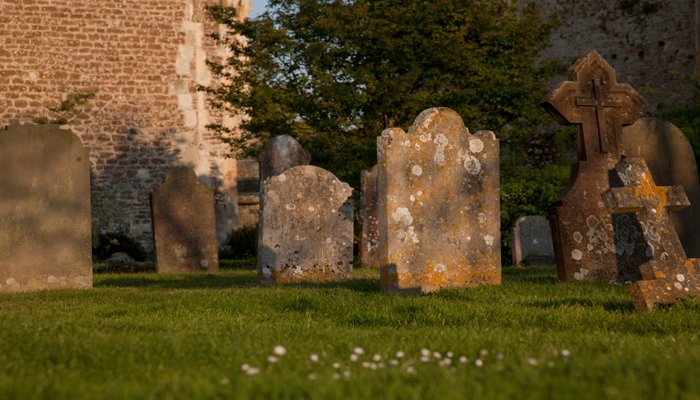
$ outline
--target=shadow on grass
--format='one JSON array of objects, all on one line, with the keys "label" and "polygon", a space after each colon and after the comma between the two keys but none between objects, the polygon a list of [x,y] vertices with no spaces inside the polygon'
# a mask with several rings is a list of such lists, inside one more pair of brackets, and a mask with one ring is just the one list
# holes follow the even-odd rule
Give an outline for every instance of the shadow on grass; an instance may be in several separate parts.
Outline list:
[{"label": "shadow on grass", "polygon": [[614,299],[603,301],[593,301],[588,299],[572,298],[567,298],[565,299],[554,299],[533,301],[524,303],[525,306],[531,307],[549,309],[565,307],[574,307],[578,306],[584,308],[593,308],[602,306],[605,311],[619,311],[625,313],[635,313],[635,309],[634,305],[630,299]]}]

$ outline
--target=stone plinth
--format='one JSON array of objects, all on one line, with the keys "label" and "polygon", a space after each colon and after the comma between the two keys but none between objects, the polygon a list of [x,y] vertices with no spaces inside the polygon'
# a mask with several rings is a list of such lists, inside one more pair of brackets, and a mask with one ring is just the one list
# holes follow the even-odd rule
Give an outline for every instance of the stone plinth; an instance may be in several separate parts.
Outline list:
[{"label": "stone plinth", "polygon": [[544,217],[538,216],[525,216],[517,219],[512,230],[512,253],[514,266],[522,266],[524,263],[538,265],[549,265],[554,264],[554,251],[550,226]]},{"label": "stone plinth", "polygon": [[569,72],[569,79],[555,87],[541,103],[561,124],[576,124],[578,129],[578,162],[572,165],[571,176],[565,193],[554,203],[550,217],[556,261],[559,278],[563,280],[588,280],[599,279],[608,281],[634,279],[639,278],[639,266],[648,261],[647,250],[636,215],[612,215],[607,211],[600,195],[612,186],[619,184],[610,172],[623,154],[622,127],[634,123],[647,106],[646,101],[629,85],[617,83],[614,70],[595,51],[591,51],[573,65]]},{"label": "stone plinth", "polygon": [[10,292],[68,288],[91,288],[93,284],[91,234],[90,178],[88,153],[79,138],[70,131],[61,129],[56,125],[36,125],[32,126],[10,126],[7,131],[0,131],[0,211],[0,292]]},{"label": "stone plinth", "polygon": [[471,135],[459,116],[452,110],[445,108],[434,108],[421,112],[407,134],[402,129],[386,129],[378,140],[379,244],[381,289],[386,293],[431,292],[443,287],[499,284],[501,277],[500,242],[499,147],[493,132],[483,131]]},{"label": "stone plinth", "polygon": [[186,166],[172,167],[166,174],[163,184],[156,188],[151,197],[151,204],[154,238],[156,272],[161,273],[202,272],[215,272],[219,270],[213,192],[208,185],[198,180],[193,170]]},{"label": "stone plinth", "polygon": [[361,204],[360,211],[361,234],[360,239],[360,266],[367,267],[379,268],[378,229],[378,204],[377,181],[377,167],[376,165],[369,171],[362,170],[361,175],[361,189],[360,200]]},{"label": "stone plinth", "polygon": [[698,180],[698,173],[693,150],[687,138],[678,128],[669,122],[654,118],[641,118],[633,125],[623,128],[623,144],[626,156],[630,158],[643,158],[647,165],[657,184],[661,186],[683,186],[684,190],[690,201],[690,206],[670,215],[671,220],[688,257],[695,258],[700,257],[700,184]]},{"label": "stone plinth", "polygon": [[663,187],[657,186],[646,164],[643,159],[624,159],[616,165],[616,172],[625,186],[620,188],[612,188],[604,193],[602,197],[611,213],[635,213],[644,228],[644,237],[650,252],[651,260],[639,267],[644,280],[633,283],[628,289],[637,311],[642,312],[657,308],[665,308],[676,304],[678,298],[700,297],[700,260],[687,258],[669,215],[669,211],[675,211],[685,208],[690,204],[682,186]]},{"label": "stone plinth", "polygon": [[265,181],[264,186],[265,208],[261,215],[260,226],[262,233],[258,248],[258,262],[257,266],[259,282],[263,284],[301,282],[323,282],[348,280],[352,278],[353,262],[353,203],[352,190],[348,184],[342,182],[330,172],[314,166],[297,166]]}]

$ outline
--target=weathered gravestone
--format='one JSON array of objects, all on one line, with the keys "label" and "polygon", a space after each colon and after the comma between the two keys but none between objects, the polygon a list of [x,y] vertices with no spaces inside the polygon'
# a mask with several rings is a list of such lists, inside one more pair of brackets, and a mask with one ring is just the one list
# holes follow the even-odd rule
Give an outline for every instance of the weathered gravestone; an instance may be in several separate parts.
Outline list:
[{"label": "weathered gravestone", "polygon": [[260,187],[261,199],[260,208],[262,211],[263,205],[264,193],[264,182],[271,177],[280,175],[287,170],[296,166],[309,164],[311,159],[310,153],[302,147],[293,137],[286,135],[281,135],[273,138],[268,143],[261,151],[258,156],[260,180]]},{"label": "weathered gravestone", "polygon": [[691,296],[700,296],[700,260],[687,258],[667,211],[680,210],[690,204],[682,186],[664,187],[657,187],[644,159],[624,159],[616,165],[616,171],[624,184],[624,188],[612,188],[604,193],[603,198],[606,205],[612,213],[636,213],[644,232],[644,237],[653,258],[640,267],[643,279],[627,287],[638,313],[660,307],[667,307],[676,303],[677,299]]},{"label": "weathered gravestone", "polygon": [[492,132],[481,131],[471,135],[459,116],[452,110],[445,108],[432,108],[424,111],[417,117],[408,133],[400,129],[386,129],[378,140],[379,241],[381,286],[384,293],[430,292],[442,287],[499,284],[501,277],[500,263],[499,156],[498,142]]},{"label": "weathered gravestone", "polygon": [[194,171],[190,167],[178,166],[169,169],[162,184],[151,194],[151,205],[155,252],[156,272],[163,273],[195,272],[199,271],[214,272],[219,270],[213,191],[207,184],[198,180]]},{"label": "weathered gravestone", "polygon": [[11,126],[0,133],[0,292],[7,292],[65,288],[91,288],[93,284],[91,234],[90,178],[88,153],[77,136],[68,130],[60,129],[58,125],[39,125],[35,126]]},{"label": "weathered gravestone", "polygon": [[576,124],[578,129],[578,162],[572,165],[570,181],[565,193],[554,203],[550,217],[558,275],[561,280],[575,279],[580,280],[602,279],[607,280],[634,279],[639,276],[639,266],[648,261],[647,250],[635,215],[610,215],[601,198],[601,194],[610,188],[610,172],[623,154],[622,135],[622,126],[633,124],[647,107],[647,103],[630,85],[617,83],[614,70],[595,51],[591,51],[573,65],[569,72],[569,80],[561,83],[551,91],[541,104],[562,124]]},{"label": "weathered gravestone", "polygon": [[627,158],[643,158],[652,174],[657,184],[661,186],[683,186],[684,190],[692,205],[670,215],[671,220],[688,257],[695,258],[700,258],[700,184],[698,180],[698,172],[692,147],[682,131],[669,122],[654,118],[641,118],[633,125],[623,128],[623,144]]},{"label": "weathered gravestone", "polygon": [[360,242],[360,265],[363,267],[370,267],[379,268],[378,229],[378,204],[377,181],[377,167],[376,165],[369,171],[362,170],[361,175],[361,192],[360,199],[361,203],[360,212],[361,233]]},{"label": "weathered gravestone", "polygon": [[541,216],[525,216],[517,219],[513,226],[512,233],[512,253],[514,266],[519,266],[524,263],[540,265],[550,265],[554,263],[554,250],[552,240],[551,229],[546,219]]},{"label": "weathered gravestone", "polygon": [[353,200],[351,186],[342,182],[330,172],[314,166],[297,166],[267,180],[264,185],[264,195],[266,199],[266,206],[261,216],[260,227],[264,234],[258,244],[258,257],[257,268],[259,282],[263,284],[298,282],[320,282],[348,280],[352,278],[353,246]]}]

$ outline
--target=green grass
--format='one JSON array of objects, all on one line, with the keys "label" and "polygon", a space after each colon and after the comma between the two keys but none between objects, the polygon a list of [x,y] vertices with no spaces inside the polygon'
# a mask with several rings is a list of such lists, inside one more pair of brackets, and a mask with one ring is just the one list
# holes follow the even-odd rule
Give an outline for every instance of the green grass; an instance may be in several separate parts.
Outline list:
[{"label": "green grass", "polygon": [[[501,286],[446,290],[430,295],[392,296],[380,294],[377,271],[357,270],[353,283],[259,287],[253,270],[227,269],[216,275],[196,274],[95,275],[94,290],[65,290],[0,295],[0,399],[56,398],[91,399],[247,398],[296,399],[310,398],[469,399],[473,398],[700,399],[700,307],[697,302],[659,312],[636,314],[625,287],[600,283],[561,283],[556,280],[554,267],[505,268]],[[434,358],[426,364],[418,359],[422,348],[443,354],[454,352],[452,366],[440,366]],[[276,344],[288,350],[274,365],[266,362]],[[372,355],[379,354],[385,368],[364,368],[361,362],[372,362]],[[239,369],[244,362],[261,370],[252,377]],[[406,353],[397,366],[386,365],[398,350]],[[356,363],[348,359],[356,346],[366,350]],[[481,366],[474,365],[482,348],[488,351]],[[462,354],[470,360],[464,365],[457,360]],[[319,362],[309,360],[310,354],[318,354]]]}]

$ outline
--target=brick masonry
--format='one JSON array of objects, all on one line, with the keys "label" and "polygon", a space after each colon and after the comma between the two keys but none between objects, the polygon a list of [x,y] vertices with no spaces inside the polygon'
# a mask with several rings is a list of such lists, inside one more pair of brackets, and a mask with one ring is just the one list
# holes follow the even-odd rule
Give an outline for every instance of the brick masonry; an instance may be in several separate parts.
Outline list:
[{"label": "brick masonry", "polygon": [[[224,158],[229,149],[204,127],[207,123],[218,122],[234,127],[238,121],[219,115],[208,106],[204,94],[196,91],[196,84],[210,85],[213,79],[205,63],[206,59],[220,60],[226,56],[225,50],[206,37],[206,33],[223,31],[224,27],[205,21],[202,0],[3,0],[0,5],[0,125],[31,124],[34,117],[49,116],[46,106],[54,106],[74,92],[99,89],[97,97],[81,108],[82,112],[69,127],[78,135],[89,152],[92,190],[115,195],[120,209],[113,228],[126,231],[152,250],[151,225],[148,196],[162,181],[165,173],[173,165],[185,165],[194,169],[200,179],[210,184],[218,195],[217,210],[222,231],[238,225],[235,210],[236,163]],[[245,16],[252,10],[248,0],[222,0],[222,4],[238,7],[240,16]]]}]

